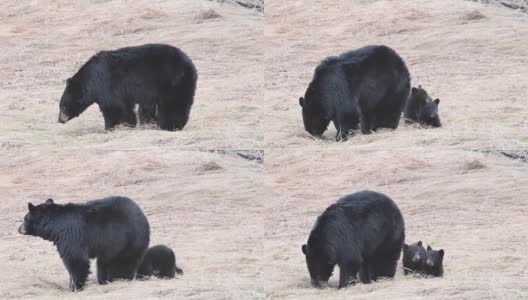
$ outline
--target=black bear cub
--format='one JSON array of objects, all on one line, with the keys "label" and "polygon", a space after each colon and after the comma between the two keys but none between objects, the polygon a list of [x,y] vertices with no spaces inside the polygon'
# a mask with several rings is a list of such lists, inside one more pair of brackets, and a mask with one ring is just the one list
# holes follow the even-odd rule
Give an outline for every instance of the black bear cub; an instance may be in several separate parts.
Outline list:
[{"label": "black bear cub", "polygon": [[157,123],[160,128],[168,131],[181,130],[186,125],[194,99],[196,85],[198,77],[196,69],[190,58],[178,48],[169,45],[159,44],[147,44],[139,46],[128,47],[110,51],[101,51],[90,58],[72,77],[67,80],[66,87],[60,101],[60,112],[58,120],[62,124],[78,116],[92,104],[97,103],[103,115],[106,131],[119,124],[135,127],[137,123],[135,105],[139,105],[138,112],[140,123]]},{"label": "black bear cub", "polygon": [[156,245],[148,249],[142,262],[138,270],[137,276],[146,277],[153,275],[160,278],[174,278],[175,274],[183,275],[183,270],[179,268],[176,264],[176,259],[173,250],[164,245]]},{"label": "black bear cub", "polygon": [[150,235],[149,226],[147,219],[138,205],[130,199],[125,197],[109,197],[104,199],[89,201],[82,204],[55,204],[52,199],[48,199],[45,203],[35,206],[29,202],[28,207],[29,211],[24,218],[24,222],[19,228],[19,234],[37,236],[54,243],[65,266],[70,276],[70,287],[72,291],[80,290],[84,287],[89,273],[91,258],[97,258],[97,280],[99,284],[104,284],[118,278],[123,279],[134,279],[138,268],[148,247]]},{"label": "black bear cub", "polygon": [[437,127],[441,127],[441,122],[439,117],[438,108],[440,101],[440,99],[433,100],[428,94],[426,90],[419,86],[418,88],[412,87],[411,94],[407,101],[404,112],[404,117],[407,124],[413,123],[417,123],[428,126]]},{"label": "black bear cub", "polygon": [[439,277],[443,276],[443,266],[444,250],[442,249],[438,250],[434,250],[429,246],[428,245],[424,265],[424,270],[425,274],[430,275],[437,277]]},{"label": "black bear cub", "polygon": [[407,275],[413,272],[421,273],[424,269],[424,263],[426,256],[426,251],[423,246],[421,241],[418,241],[417,243],[409,245],[405,244],[403,246],[403,256],[402,263],[403,261],[404,274]]},{"label": "black bear cub", "polygon": [[380,128],[397,129],[399,121],[410,91],[410,74],[403,59],[391,48],[381,45],[371,45],[347,52],[337,56],[328,57],[318,65],[304,96],[299,98],[299,103],[302,108],[302,115],[305,129],[310,134],[317,137],[321,136],[326,130],[331,121],[337,129],[336,141],[345,140],[348,135],[361,128],[362,133],[367,134]]},{"label": "black bear cub", "polygon": [[371,191],[361,191],[341,198],[334,204],[330,205],[318,218],[309,236],[307,243],[301,246],[305,257],[312,284],[316,287],[320,287],[326,283],[332,275],[335,265],[340,267],[339,289],[357,281],[359,272],[359,278],[364,284],[382,277],[394,277],[405,237],[404,222],[403,217],[397,205],[390,198],[383,194]]}]

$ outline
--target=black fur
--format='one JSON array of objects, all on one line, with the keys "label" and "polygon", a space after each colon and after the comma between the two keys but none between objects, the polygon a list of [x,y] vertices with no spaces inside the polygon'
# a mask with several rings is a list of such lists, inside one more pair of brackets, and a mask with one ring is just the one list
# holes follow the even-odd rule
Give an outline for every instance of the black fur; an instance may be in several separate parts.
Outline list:
[{"label": "black fur", "polygon": [[54,243],[65,266],[70,276],[70,289],[73,291],[82,289],[86,282],[89,272],[91,258],[97,258],[97,279],[99,284],[104,284],[118,278],[127,279],[134,279],[137,270],[148,247],[150,234],[148,221],[139,207],[131,199],[123,197],[109,197],[99,200],[89,201],[83,204],[67,204],[63,205],[55,204],[52,199],[48,199],[45,203],[35,206],[29,203],[28,207],[29,211],[24,218],[24,223],[18,228],[21,234],[37,236]]},{"label": "black fur", "polygon": [[412,272],[421,273],[424,269],[424,264],[426,257],[426,251],[423,246],[421,241],[411,245],[403,244],[403,257],[402,261],[404,270],[404,274],[407,275]]},{"label": "black fur", "polygon": [[370,191],[363,191],[345,196],[327,208],[318,218],[309,236],[307,244],[302,247],[313,286],[319,287],[327,282],[331,276],[336,263],[340,269],[339,289],[357,280],[357,273],[364,284],[381,277],[394,277],[396,270],[397,262],[400,257],[405,236],[403,218],[398,207],[390,198],[383,194]]},{"label": "black fur", "polygon": [[179,268],[176,264],[176,259],[173,250],[164,245],[156,245],[148,249],[140,266],[137,273],[138,276],[147,277],[153,275],[160,278],[174,278],[175,274],[183,275],[183,270]]},{"label": "black fur", "polygon": [[424,263],[424,270],[425,274],[430,275],[437,277],[442,277],[443,275],[443,266],[444,250],[442,249],[438,250],[434,250],[429,246],[428,245],[427,250],[426,257]]},{"label": "black fur", "polygon": [[361,127],[361,131],[366,134],[381,128],[397,129],[406,100],[409,96],[410,84],[410,77],[409,72],[403,60],[394,50],[386,46],[367,46],[362,48],[348,52],[336,57],[328,57],[316,68],[313,78],[308,87],[304,97],[299,98],[299,102],[302,107],[303,122],[306,130],[312,135],[321,137],[331,120],[337,130],[336,140],[343,140],[351,133]]},{"label": "black fur", "polygon": [[440,101],[440,99],[433,100],[428,94],[420,85],[418,88],[413,87],[404,110],[404,117],[407,124],[413,123],[417,123],[428,126],[437,127],[441,127],[441,122],[439,117],[438,108]]},{"label": "black fur", "polygon": [[194,65],[189,57],[179,49],[169,45],[157,44],[147,44],[142,46],[128,47],[110,51],[102,51],[91,57],[67,83],[65,90],[60,101],[59,122],[64,123],[73,118],[78,116],[88,107],[94,103],[98,104],[103,115],[105,123],[105,129],[110,130],[115,126],[122,123],[129,126],[136,126],[137,120],[134,110],[135,104],[139,105],[138,113],[141,123],[157,122],[160,128],[166,130],[180,130],[187,124],[194,97],[198,75]]}]

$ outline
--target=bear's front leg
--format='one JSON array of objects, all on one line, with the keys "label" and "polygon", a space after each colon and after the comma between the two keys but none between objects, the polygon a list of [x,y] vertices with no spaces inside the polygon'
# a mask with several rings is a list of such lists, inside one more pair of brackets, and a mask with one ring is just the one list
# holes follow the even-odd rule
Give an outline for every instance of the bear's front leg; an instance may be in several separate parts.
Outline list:
[{"label": "bear's front leg", "polygon": [[367,262],[364,259],[361,264],[360,270],[359,273],[360,281],[365,284],[371,283],[371,278],[369,270],[369,266]]},{"label": "bear's front leg", "polygon": [[89,274],[89,270],[90,264],[89,259],[86,255],[86,257],[71,257],[63,258],[63,261],[70,275],[70,291],[77,291],[82,290],[85,284]]},{"label": "bear's front leg", "polygon": [[357,280],[357,275],[358,273],[360,268],[360,264],[356,262],[347,262],[339,266],[340,270],[340,277],[338,289],[339,287],[339,289],[347,287],[350,284],[355,284]]},{"label": "bear's front leg", "polygon": [[121,123],[121,117],[122,113],[120,108],[116,107],[112,107],[106,106],[105,107],[101,107],[101,112],[102,112],[105,124],[105,130],[111,130],[116,126]]},{"label": "bear's front leg", "polygon": [[103,285],[108,283],[108,272],[106,263],[104,262],[99,258],[97,258],[97,280],[99,284]]}]

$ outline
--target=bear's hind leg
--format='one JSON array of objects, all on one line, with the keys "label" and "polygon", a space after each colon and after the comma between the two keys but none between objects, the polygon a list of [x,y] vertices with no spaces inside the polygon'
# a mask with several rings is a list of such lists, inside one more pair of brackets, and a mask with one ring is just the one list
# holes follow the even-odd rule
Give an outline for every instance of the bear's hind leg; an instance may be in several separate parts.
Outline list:
[{"label": "bear's hind leg", "polygon": [[372,280],[376,281],[378,277],[386,277],[393,278],[395,275],[397,267],[397,263],[400,257],[401,247],[395,244],[390,247],[377,252],[369,261],[369,268],[371,275]]},{"label": "bear's hind leg", "polygon": [[141,261],[141,257],[127,257],[125,258],[121,258],[115,259],[108,264],[108,281],[113,281],[113,279],[126,279],[130,280],[134,279],[140,263]]},{"label": "bear's hind leg", "polygon": [[187,123],[189,118],[189,110],[185,108],[179,107],[173,104],[161,102],[158,108],[158,123],[160,128],[164,130],[172,131],[179,130],[183,129]]}]

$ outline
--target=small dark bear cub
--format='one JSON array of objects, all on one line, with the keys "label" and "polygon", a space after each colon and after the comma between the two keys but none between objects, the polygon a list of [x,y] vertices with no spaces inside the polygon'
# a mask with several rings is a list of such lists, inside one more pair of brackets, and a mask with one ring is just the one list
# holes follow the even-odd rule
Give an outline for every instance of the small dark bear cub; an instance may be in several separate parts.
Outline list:
[{"label": "small dark bear cub", "polygon": [[[183,129],[187,123],[194,98],[198,76],[197,71],[191,59],[181,50],[173,46],[162,44],[147,44],[139,46],[127,47],[109,51],[101,51],[93,56],[70,78],[66,82],[66,86],[60,101],[60,110],[58,122],[65,123],[78,116],[92,104],[97,103],[103,115],[106,130],[110,130],[121,123],[134,128],[137,124],[137,116],[142,124],[156,123],[161,129],[171,131]],[[138,104],[138,116],[134,110]]]},{"label": "small dark bear cub", "polygon": [[426,255],[424,263],[424,270],[425,274],[430,275],[437,277],[442,277],[443,275],[443,266],[444,250],[442,249],[438,250],[434,250],[429,246],[428,245]]},{"label": "small dark bear cub", "polygon": [[426,256],[426,251],[422,244],[419,240],[417,243],[409,245],[404,243],[403,248],[403,256],[402,263],[403,261],[404,274],[407,275],[414,272],[419,273],[423,272],[424,268],[424,263]]},{"label": "small dark bear cub", "polygon": [[148,249],[142,262],[139,268],[137,273],[138,277],[146,277],[154,275],[159,278],[174,278],[176,274],[183,275],[183,270],[179,268],[176,264],[176,259],[173,250],[168,247],[164,245],[156,245]]},{"label": "small dark bear cub", "polygon": [[421,87],[421,84],[418,88],[414,87],[411,90],[411,94],[408,99],[405,108],[404,113],[404,117],[407,124],[416,123],[423,125],[435,127],[441,127],[442,125],[439,116],[438,108],[440,101],[438,98],[434,100],[429,96],[426,90]]},{"label": "small dark bear cub", "polygon": [[127,197],[109,197],[99,200],[95,200],[80,204],[55,204],[52,199],[36,206],[30,203],[23,223],[18,230],[20,234],[37,236],[54,243],[65,266],[70,276],[70,289],[74,291],[81,290],[84,286],[90,271],[90,259],[97,258],[97,280],[99,284],[105,284],[118,278],[131,280],[135,278],[137,269],[148,247],[150,234],[148,221],[138,205]]},{"label": "small dark bear cub", "polygon": [[339,266],[340,271],[339,288],[344,288],[358,280],[358,273],[360,282],[368,283],[381,277],[394,277],[404,241],[405,234],[403,217],[397,205],[390,198],[383,194],[371,191],[363,191],[340,198],[336,203],[329,206],[318,218],[309,236],[307,243],[301,246],[304,254],[312,285],[316,287],[321,287],[327,283],[333,272],[335,265]]}]

